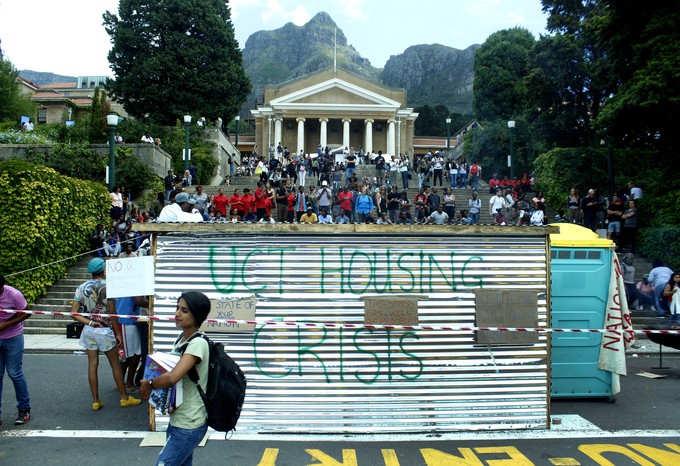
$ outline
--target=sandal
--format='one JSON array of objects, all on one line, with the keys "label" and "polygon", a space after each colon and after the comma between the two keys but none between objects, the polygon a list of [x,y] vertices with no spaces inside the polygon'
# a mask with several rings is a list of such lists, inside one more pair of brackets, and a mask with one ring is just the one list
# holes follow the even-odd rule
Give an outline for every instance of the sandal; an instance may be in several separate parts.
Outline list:
[{"label": "sandal", "polygon": [[93,403],[92,405],[92,409],[93,411],[97,411],[103,408],[103,403],[100,399],[99,401]]}]

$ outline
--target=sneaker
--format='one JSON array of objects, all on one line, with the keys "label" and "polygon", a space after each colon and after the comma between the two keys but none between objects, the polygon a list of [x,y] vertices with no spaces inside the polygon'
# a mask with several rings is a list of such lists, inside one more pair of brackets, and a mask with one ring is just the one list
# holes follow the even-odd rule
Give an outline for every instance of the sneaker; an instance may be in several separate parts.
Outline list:
[{"label": "sneaker", "polygon": [[14,423],[14,425],[24,425],[28,423],[30,419],[30,409],[19,409],[18,415]]},{"label": "sneaker", "polygon": [[141,400],[136,398],[132,396],[129,396],[127,400],[120,400],[120,406],[123,407],[127,407],[139,405],[141,402]]}]

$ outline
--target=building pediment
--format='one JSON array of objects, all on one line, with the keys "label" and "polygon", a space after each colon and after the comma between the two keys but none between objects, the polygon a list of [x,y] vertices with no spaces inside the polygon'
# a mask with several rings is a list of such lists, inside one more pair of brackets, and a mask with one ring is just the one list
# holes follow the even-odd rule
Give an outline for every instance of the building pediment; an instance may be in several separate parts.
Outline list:
[{"label": "building pediment", "polygon": [[329,108],[329,105],[337,108],[362,107],[374,109],[378,108],[395,111],[400,108],[400,103],[377,93],[363,88],[338,78],[334,78],[274,99],[269,102],[270,106],[275,109],[288,110],[301,109],[313,109],[317,107]]}]

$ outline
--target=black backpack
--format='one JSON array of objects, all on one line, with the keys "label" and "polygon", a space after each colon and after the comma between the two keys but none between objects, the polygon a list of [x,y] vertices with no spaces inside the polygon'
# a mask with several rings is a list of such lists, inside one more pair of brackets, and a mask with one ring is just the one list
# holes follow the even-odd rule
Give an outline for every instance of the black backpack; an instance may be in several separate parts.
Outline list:
[{"label": "black backpack", "polygon": [[[187,345],[193,338],[201,336],[209,343],[209,360],[208,375],[207,388],[205,392],[199,383],[199,378],[196,368],[192,367],[187,374],[192,382],[194,382],[207,410],[209,427],[220,432],[228,432],[234,430],[241,413],[244,402],[246,389],[246,377],[238,365],[225,351],[222,343],[212,341],[202,333],[193,334],[187,341]],[[183,354],[187,347],[185,344],[179,353]]]}]

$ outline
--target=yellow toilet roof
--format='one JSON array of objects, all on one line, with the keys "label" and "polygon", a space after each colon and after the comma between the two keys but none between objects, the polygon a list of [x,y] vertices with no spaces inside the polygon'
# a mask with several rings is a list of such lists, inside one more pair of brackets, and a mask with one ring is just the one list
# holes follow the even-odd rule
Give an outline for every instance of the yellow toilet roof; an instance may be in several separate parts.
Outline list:
[{"label": "yellow toilet roof", "polygon": [[591,230],[576,224],[566,223],[554,223],[549,226],[559,227],[561,233],[557,234],[550,234],[550,243],[551,247],[575,247],[590,248],[594,247],[603,248],[611,248],[615,246],[614,242],[605,238],[601,238]]}]

